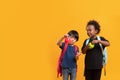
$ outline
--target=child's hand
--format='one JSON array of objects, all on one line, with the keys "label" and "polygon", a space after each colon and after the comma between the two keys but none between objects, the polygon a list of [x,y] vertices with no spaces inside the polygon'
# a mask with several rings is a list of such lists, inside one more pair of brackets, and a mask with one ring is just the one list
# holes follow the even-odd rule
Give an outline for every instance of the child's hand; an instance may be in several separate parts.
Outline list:
[{"label": "child's hand", "polygon": [[65,33],[64,38],[66,38],[70,35],[66,34]]},{"label": "child's hand", "polygon": [[80,55],[80,52],[77,52],[76,57],[75,55],[76,60],[78,60]]},{"label": "child's hand", "polygon": [[89,44],[87,44],[86,48],[85,46],[86,50],[90,50]]},{"label": "child's hand", "polygon": [[99,43],[99,40],[93,40],[92,43],[93,44]]},{"label": "child's hand", "polygon": [[66,34],[60,38],[57,42],[58,47],[59,46],[62,46],[62,42],[67,36],[68,38],[68,34]]}]

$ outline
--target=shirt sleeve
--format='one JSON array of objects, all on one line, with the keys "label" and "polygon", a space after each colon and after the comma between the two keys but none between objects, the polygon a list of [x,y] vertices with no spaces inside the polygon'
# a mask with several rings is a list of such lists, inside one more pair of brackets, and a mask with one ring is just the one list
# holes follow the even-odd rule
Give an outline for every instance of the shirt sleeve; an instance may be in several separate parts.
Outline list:
[{"label": "shirt sleeve", "polygon": [[101,38],[100,36],[101,40],[110,42],[108,40],[101,36]]},{"label": "shirt sleeve", "polygon": [[[101,36],[102,37],[100,37],[102,41],[108,41],[109,42],[107,39]],[[105,47],[104,44],[103,46],[102,44],[104,50]]]},{"label": "shirt sleeve", "polygon": [[64,41],[60,47],[62,49],[63,49],[65,44]]},{"label": "shirt sleeve", "polygon": [[81,51],[85,48],[86,44],[86,40],[88,39],[86,39],[83,44],[82,49],[81,47]]}]

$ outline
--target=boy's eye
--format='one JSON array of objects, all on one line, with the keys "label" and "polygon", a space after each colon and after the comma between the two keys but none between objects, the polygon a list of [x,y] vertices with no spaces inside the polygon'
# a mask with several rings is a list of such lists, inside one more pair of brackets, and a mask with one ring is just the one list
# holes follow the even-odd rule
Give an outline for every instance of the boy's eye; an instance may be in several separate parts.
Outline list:
[{"label": "boy's eye", "polygon": [[68,37],[70,38],[74,38],[74,36],[69,35]]},{"label": "boy's eye", "polygon": [[69,36],[69,38],[73,38],[75,37]]}]

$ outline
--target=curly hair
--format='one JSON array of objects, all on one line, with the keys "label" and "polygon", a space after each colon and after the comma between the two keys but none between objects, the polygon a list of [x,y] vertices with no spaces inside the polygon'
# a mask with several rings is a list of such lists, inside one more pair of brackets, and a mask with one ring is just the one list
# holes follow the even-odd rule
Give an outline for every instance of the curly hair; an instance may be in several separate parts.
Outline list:
[{"label": "curly hair", "polygon": [[98,30],[97,34],[99,34],[100,30],[100,26],[98,22],[94,20],[91,20],[87,23],[87,27],[89,25],[93,25],[96,31],[97,30]]}]

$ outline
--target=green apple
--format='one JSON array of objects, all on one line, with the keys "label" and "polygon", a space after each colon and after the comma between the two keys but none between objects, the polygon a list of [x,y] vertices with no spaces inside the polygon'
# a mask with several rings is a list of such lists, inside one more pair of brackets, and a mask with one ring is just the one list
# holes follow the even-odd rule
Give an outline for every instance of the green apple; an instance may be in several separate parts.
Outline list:
[{"label": "green apple", "polygon": [[90,42],[88,45],[90,49],[93,49],[95,45]]}]

